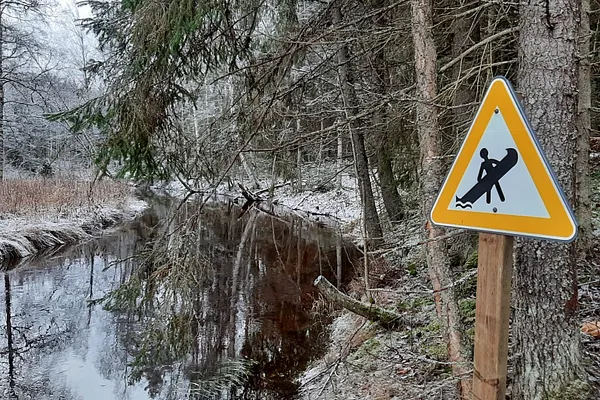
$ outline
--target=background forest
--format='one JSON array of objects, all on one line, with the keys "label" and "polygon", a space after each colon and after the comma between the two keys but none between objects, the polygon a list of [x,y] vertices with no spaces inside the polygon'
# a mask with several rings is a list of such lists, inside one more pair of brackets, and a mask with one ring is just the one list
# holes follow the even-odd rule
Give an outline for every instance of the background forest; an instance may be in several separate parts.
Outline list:
[{"label": "background forest", "polygon": [[95,167],[104,175],[150,183],[178,181],[188,192],[206,194],[242,183],[253,192],[269,193],[274,199],[281,187],[310,196],[325,192],[339,193],[349,181],[359,194],[364,245],[375,258],[383,255],[389,261],[407,249],[398,246],[405,225],[419,226],[423,265],[431,284],[442,335],[459,395],[468,396],[472,370],[469,337],[459,304],[461,293],[453,288],[477,245],[473,235],[434,227],[426,220],[434,200],[490,81],[496,75],[505,75],[515,86],[543,148],[579,219],[579,239],[570,245],[519,239],[515,248],[511,350],[512,395],[513,399],[595,398],[594,373],[599,357],[582,345],[578,301],[586,301],[578,291],[585,279],[592,281],[598,272],[597,203],[600,101],[598,40],[600,3],[587,0],[480,1],[296,0],[91,0],[79,2],[79,7],[34,0],[1,1],[0,139],[3,163],[0,175],[31,173],[46,175]]}]

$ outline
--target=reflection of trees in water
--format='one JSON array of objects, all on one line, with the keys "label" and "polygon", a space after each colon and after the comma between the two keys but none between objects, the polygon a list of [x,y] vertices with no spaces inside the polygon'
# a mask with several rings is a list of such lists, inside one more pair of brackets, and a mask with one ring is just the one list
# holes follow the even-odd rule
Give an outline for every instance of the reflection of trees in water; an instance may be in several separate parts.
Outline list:
[{"label": "reflection of trees in water", "polygon": [[[309,312],[314,294],[311,283],[320,270],[330,277],[335,273],[335,240],[326,232],[297,221],[287,222],[250,212],[239,220],[237,208],[208,208],[198,215],[193,205],[184,204],[172,224],[164,224],[160,230],[152,229],[158,222],[170,220],[162,213],[151,213],[125,231],[63,253],[48,254],[39,260],[31,260],[22,268],[3,275],[0,334],[0,398],[25,399],[77,399],[75,385],[56,367],[71,361],[94,368],[94,375],[112,381],[113,399],[126,400],[132,392],[125,377],[148,386],[148,392],[162,399],[279,398],[296,391],[295,378],[318,349],[324,337],[321,323],[312,319]],[[112,293],[104,304],[114,312],[101,311],[95,300],[104,298],[108,292]],[[142,257],[131,257],[142,248]],[[154,240],[153,245],[141,245],[147,240]]]},{"label": "reflection of trees in water", "polygon": [[[198,214],[193,205],[185,204],[170,224],[164,226],[161,234],[144,255],[139,269],[107,299],[106,308],[129,321],[130,332],[120,337],[132,358],[130,379],[135,382],[146,378],[150,394],[164,399],[255,398],[281,398],[297,392],[296,378],[324,344],[323,321],[314,321],[309,312],[315,292],[311,284],[320,271],[331,279],[336,279],[336,239],[328,232],[297,221],[288,222],[251,212],[237,220],[238,209],[230,206],[226,209],[206,207]],[[348,264],[348,258],[343,256],[343,263]]]},{"label": "reflection of trees in water", "polygon": [[[70,385],[61,367],[70,353],[85,360],[89,348],[90,325],[94,315],[85,300],[95,296],[94,288],[101,288],[109,290],[119,284],[118,280],[101,273],[104,267],[115,260],[115,256],[127,257],[135,251],[137,236],[125,231],[94,243],[70,248],[67,253],[46,253],[44,257],[29,260],[17,269],[2,273],[3,300],[0,305],[0,313],[4,314],[0,328],[0,337],[6,338],[4,343],[0,342],[0,373],[3,378],[0,382],[0,398],[25,400],[30,399],[40,400],[51,399],[76,400],[81,398]],[[114,368],[122,374],[126,364],[122,363],[120,368]],[[114,254],[110,258],[105,254]]]},{"label": "reflection of trees in water", "polygon": [[[3,301],[4,324],[1,328],[5,331],[6,343],[0,350],[1,360],[7,364],[1,368],[6,370],[6,385],[0,385],[0,391],[4,392],[3,397],[11,400],[24,399],[52,399],[77,400],[77,396],[71,392],[66,383],[52,380],[44,372],[51,371],[54,359],[53,352],[61,347],[64,339],[69,338],[73,331],[73,324],[53,319],[38,322],[34,321],[19,307],[14,307],[12,275],[7,272],[3,274],[4,303]],[[15,313],[15,309],[22,310]]]}]

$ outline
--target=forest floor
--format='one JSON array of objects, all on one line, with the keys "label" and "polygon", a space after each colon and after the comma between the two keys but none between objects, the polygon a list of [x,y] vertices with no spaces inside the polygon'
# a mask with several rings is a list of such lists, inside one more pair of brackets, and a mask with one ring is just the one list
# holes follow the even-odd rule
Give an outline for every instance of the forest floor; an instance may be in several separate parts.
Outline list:
[{"label": "forest floor", "polygon": [[[378,305],[390,308],[402,314],[411,324],[394,331],[387,330],[346,310],[337,310],[331,328],[330,343],[325,355],[314,362],[301,378],[301,399],[306,400],[362,400],[455,399],[457,381],[453,376],[438,324],[421,246],[415,246],[414,239],[408,243],[401,242],[412,231],[418,230],[417,215],[394,233],[392,238],[395,248],[372,254],[370,279],[374,300]],[[600,377],[600,330],[585,333],[585,326],[594,326],[600,322],[600,282],[597,278],[600,273],[600,165],[594,163],[592,186],[593,219],[596,248],[588,258],[580,262],[579,269],[582,339],[584,353],[591,362],[587,363],[592,381]],[[456,287],[461,315],[469,342],[472,347],[474,332],[477,254],[473,252],[475,235],[466,232],[458,236],[466,239],[456,241],[473,245],[463,247],[462,261],[453,279],[460,284]],[[366,300],[363,281],[351,285],[350,292],[354,297]],[[509,358],[508,396],[510,397],[510,386],[511,363]]]},{"label": "forest floor", "polygon": [[132,187],[126,183],[105,180],[97,182],[76,179],[56,178],[51,179],[33,178],[9,179],[0,182],[0,264],[25,258],[47,249],[58,247],[90,238],[106,229],[134,218],[146,208],[146,203],[135,198]]},{"label": "forest floor", "polygon": [[[378,325],[345,310],[337,310],[331,327],[330,344],[325,356],[313,363],[311,367],[301,378],[301,398],[307,400],[343,400],[438,399],[449,400],[455,398],[456,381],[452,376],[451,367],[447,360],[447,352],[437,321],[432,293],[427,277],[427,269],[421,246],[411,246],[408,251],[395,251],[372,257],[369,277],[372,295],[376,304],[393,310],[402,315],[409,323],[397,330],[386,330]],[[477,255],[472,253],[459,269],[456,281],[461,283],[455,287],[460,296],[460,311],[467,327],[467,334],[472,342],[474,333],[476,273]],[[350,287],[350,295],[366,301],[364,285],[358,282]],[[473,238],[473,234],[463,233],[464,239],[469,240]]]}]

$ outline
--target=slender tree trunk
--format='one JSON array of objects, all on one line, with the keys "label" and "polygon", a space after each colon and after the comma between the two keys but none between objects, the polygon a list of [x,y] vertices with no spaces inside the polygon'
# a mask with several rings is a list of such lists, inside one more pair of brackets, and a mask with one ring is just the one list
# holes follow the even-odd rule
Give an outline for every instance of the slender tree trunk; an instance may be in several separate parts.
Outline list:
[{"label": "slender tree trunk", "polygon": [[[302,178],[302,149],[299,145],[297,149],[296,160],[296,176],[297,180],[296,185],[296,191],[301,192],[303,187]],[[301,124],[299,116],[296,120],[296,133],[299,137],[300,134]]]},{"label": "slender tree trunk", "polygon": [[341,235],[339,232],[336,236],[336,274],[337,288],[340,289],[342,284],[342,242]]},{"label": "slender tree trunk", "polygon": [[4,107],[5,103],[4,82],[5,84],[4,75],[3,62],[4,58],[3,47],[3,34],[4,14],[3,16],[4,5],[0,5],[0,181],[4,180],[5,152],[5,148],[4,115]]},{"label": "slender tree trunk", "polygon": [[590,118],[591,98],[590,41],[591,32],[589,15],[590,11],[590,0],[581,0],[581,15],[579,39],[579,53],[578,108],[577,160],[576,165],[576,195],[575,206],[579,227],[577,248],[579,257],[585,257],[592,247],[592,233],[590,187],[590,136],[591,122]]},{"label": "slender tree trunk", "polygon": [[342,130],[339,130],[337,136],[337,173],[338,173],[337,177],[337,181],[336,185],[338,189],[342,190],[342,171],[341,173],[343,166],[343,137]]},{"label": "slender tree trunk", "polygon": [[[365,213],[364,217],[368,234],[371,241],[375,244],[379,244],[383,241],[383,236],[373,194],[370,177],[368,161],[363,133],[361,123],[355,118],[358,113],[358,101],[354,87],[354,82],[350,67],[350,63],[348,55],[348,48],[345,44],[340,47],[338,54],[338,71],[341,90],[350,131],[361,201],[364,206]],[[333,20],[334,24],[341,24],[342,20],[341,12],[339,7],[333,7]]]},{"label": "slender tree trunk", "polygon": [[256,175],[250,166],[243,152],[239,153],[239,158],[246,173],[249,179],[251,180],[253,189],[256,189],[260,187],[257,176]]},{"label": "slender tree trunk", "polygon": [[[378,156],[378,170],[381,187],[381,191],[383,202],[390,220],[391,221],[401,221],[404,217],[403,203],[397,189],[397,182],[393,173],[391,158],[389,150],[386,146],[379,147]],[[383,143],[387,143],[386,139]]]},{"label": "slender tree trunk", "polygon": [[[475,101],[476,95],[470,84],[471,79],[464,79],[463,72],[469,69],[473,64],[472,55],[464,57],[462,61],[455,64],[452,68],[453,85],[455,86],[452,99],[452,127],[454,142],[452,145],[458,147],[462,141],[466,133],[476,108],[464,106]],[[451,53],[453,59],[459,56],[470,47],[477,42],[478,29],[474,29],[474,18],[477,14],[473,13],[467,16],[461,16],[453,20],[451,29],[452,29]],[[456,5],[458,10],[464,11],[468,2],[464,0],[457,0]]]},{"label": "slender tree trunk", "polygon": [[[372,118],[373,126],[373,133],[375,137],[379,138],[379,145],[377,151],[378,173],[383,203],[390,220],[391,221],[400,221],[404,216],[402,200],[397,189],[398,185],[393,173],[392,160],[392,155],[393,147],[389,136],[387,108],[384,106],[375,111]],[[373,90],[380,97],[377,102],[381,101],[387,94],[390,84],[388,65],[386,60],[385,45],[376,42],[375,47],[378,51],[372,56],[372,70]],[[386,13],[380,13],[373,18],[373,24],[379,28],[385,28],[388,24],[388,19]],[[386,5],[386,0],[375,0],[370,3],[375,11],[382,8]]]},{"label": "slender tree trunk", "polygon": [[[584,399],[585,379],[581,361],[580,341],[577,320],[578,299],[576,273],[576,245],[532,240],[518,239],[515,251],[514,300],[515,313],[513,327],[515,359],[514,370],[513,400],[534,400],[566,398],[566,390],[576,390]],[[576,152],[578,133],[578,43],[581,3],[576,0],[521,0],[520,7],[519,67],[518,72],[519,86],[525,110],[554,171],[569,201],[574,204],[576,181],[575,170],[577,161]]]},{"label": "slender tree trunk", "polygon": [[[440,157],[442,140],[438,120],[438,111],[434,103],[437,94],[436,51],[432,30],[432,0],[412,0],[412,32],[415,56],[416,94],[418,98],[415,109],[415,122],[419,136],[421,159],[420,187],[424,217],[427,220],[443,179],[443,165]],[[426,235],[429,240],[426,251],[429,274],[435,294],[436,309],[442,328],[443,335],[448,345],[449,356],[455,376],[462,378],[458,387],[460,396],[466,398],[470,395],[471,385],[468,366],[464,361],[460,315],[454,292],[447,249],[444,241],[434,239],[445,234],[443,229],[435,227],[426,222]]]},{"label": "slender tree trunk", "polygon": [[313,284],[326,299],[343,307],[356,314],[378,323],[385,327],[393,328],[408,324],[404,317],[388,309],[377,306],[372,303],[363,303],[343,293],[324,277],[321,275],[316,278]]}]

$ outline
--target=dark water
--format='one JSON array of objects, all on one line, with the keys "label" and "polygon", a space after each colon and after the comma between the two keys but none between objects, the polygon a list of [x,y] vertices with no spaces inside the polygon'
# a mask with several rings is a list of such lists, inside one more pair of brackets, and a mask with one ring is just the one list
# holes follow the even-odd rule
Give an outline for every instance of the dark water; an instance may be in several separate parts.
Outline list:
[{"label": "dark water", "polygon": [[194,205],[187,203],[171,218],[172,205],[157,202],[138,221],[92,242],[30,260],[0,274],[2,290],[0,296],[0,399],[75,399],[90,400],[121,399],[293,399],[298,391],[297,378],[311,360],[320,355],[327,340],[328,317],[315,309],[313,280],[320,272],[335,283],[338,277],[344,281],[352,275],[351,253],[334,233],[296,219],[283,219],[256,212],[248,213],[239,218],[239,209],[235,205],[205,207],[200,214]]}]

